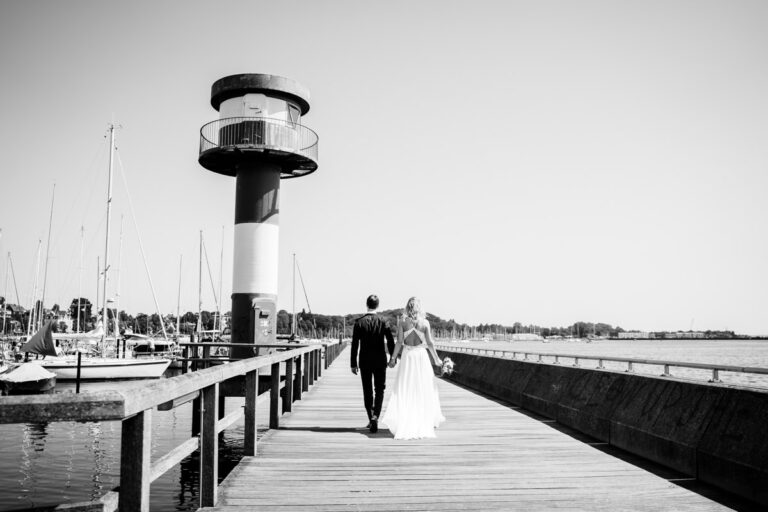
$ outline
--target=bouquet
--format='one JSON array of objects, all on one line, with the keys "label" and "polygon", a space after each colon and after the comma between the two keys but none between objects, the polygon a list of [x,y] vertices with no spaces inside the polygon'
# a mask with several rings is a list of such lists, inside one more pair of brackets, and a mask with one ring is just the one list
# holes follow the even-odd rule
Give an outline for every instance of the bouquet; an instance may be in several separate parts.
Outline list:
[{"label": "bouquet", "polygon": [[445,357],[442,364],[441,371],[441,376],[445,376],[445,375],[449,376],[453,373],[454,369],[454,363],[449,357]]}]

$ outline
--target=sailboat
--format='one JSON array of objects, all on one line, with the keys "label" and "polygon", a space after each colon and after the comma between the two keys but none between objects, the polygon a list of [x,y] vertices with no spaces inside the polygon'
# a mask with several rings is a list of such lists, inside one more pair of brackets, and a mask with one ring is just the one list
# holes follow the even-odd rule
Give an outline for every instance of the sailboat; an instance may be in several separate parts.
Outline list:
[{"label": "sailboat", "polygon": [[[147,378],[159,378],[169,366],[171,360],[165,359],[129,359],[98,357],[80,357],[80,380],[142,379]],[[53,322],[49,320],[30,340],[21,347],[21,352],[31,353],[44,356],[43,358],[34,360],[27,363],[37,365],[51,373],[59,380],[76,380],[78,372],[78,359],[76,355],[60,356],[56,347],[51,333]]]},{"label": "sailboat", "polygon": [[[64,357],[52,357],[34,361],[47,370],[55,373],[58,379],[63,380],[78,379],[78,372],[81,380],[134,379],[160,378],[170,364],[170,359],[162,358],[152,358],[132,359],[112,357],[80,357],[79,371],[77,354]],[[107,206],[106,237],[105,245],[102,322],[98,327],[80,338],[93,340],[98,339],[101,354],[105,353],[105,341],[109,334],[109,324],[107,290],[107,274],[109,267],[109,248],[112,193],[112,170],[114,157],[115,139],[115,126],[111,124],[109,128],[110,134],[109,172]],[[46,324],[42,330],[42,338],[46,344],[49,337],[53,347],[53,338],[50,331],[52,325]]]}]

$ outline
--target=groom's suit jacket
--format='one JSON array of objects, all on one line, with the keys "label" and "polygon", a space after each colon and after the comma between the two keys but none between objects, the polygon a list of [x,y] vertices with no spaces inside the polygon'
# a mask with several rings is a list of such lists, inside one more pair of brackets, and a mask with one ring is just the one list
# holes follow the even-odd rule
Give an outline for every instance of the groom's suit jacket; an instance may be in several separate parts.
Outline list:
[{"label": "groom's suit jacket", "polygon": [[390,355],[394,352],[395,344],[391,331],[385,320],[376,313],[368,313],[357,320],[354,326],[351,353],[351,367],[370,369],[386,368]]}]

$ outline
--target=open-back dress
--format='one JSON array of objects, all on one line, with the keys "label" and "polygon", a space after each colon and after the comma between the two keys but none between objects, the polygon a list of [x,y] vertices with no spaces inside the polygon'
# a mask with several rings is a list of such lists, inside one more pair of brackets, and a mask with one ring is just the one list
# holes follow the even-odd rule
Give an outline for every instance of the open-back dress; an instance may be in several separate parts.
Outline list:
[{"label": "open-back dress", "polygon": [[[402,354],[394,384],[387,406],[381,421],[394,435],[395,439],[435,438],[435,428],[445,421],[441,409],[437,385],[427,348],[426,339],[427,334],[414,325],[402,334]],[[400,337],[402,331],[402,327],[397,330]]]}]

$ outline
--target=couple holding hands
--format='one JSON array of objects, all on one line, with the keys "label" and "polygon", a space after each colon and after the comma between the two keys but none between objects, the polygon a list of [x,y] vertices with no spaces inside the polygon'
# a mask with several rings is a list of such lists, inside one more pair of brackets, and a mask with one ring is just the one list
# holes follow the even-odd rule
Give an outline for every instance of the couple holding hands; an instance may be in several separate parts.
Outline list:
[{"label": "couple holding hands", "polygon": [[[361,375],[365,406],[369,421],[367,427],[371,433],[377,433],[379,421],[391,431],[395,439],[415,439],[435,437],[434,429],[445,420],[441,410],[437,386],[432,365],[441,366],[442,362],[435,349],[429,324],[422,309],[419,299],[415,297],[409,298],[402,316],[397,321],[397,344],[394,340],[387,322],[375,312],[379,305],[379,299],[375,294],[367,298],[367,313],[356,321],[354,326],[351,353],[351,368],[353,373]],[[380,416],[383,402],[386,379],[386,369],[396,367],[399,355],[400,362],[393,389],[383,416]]]}]

